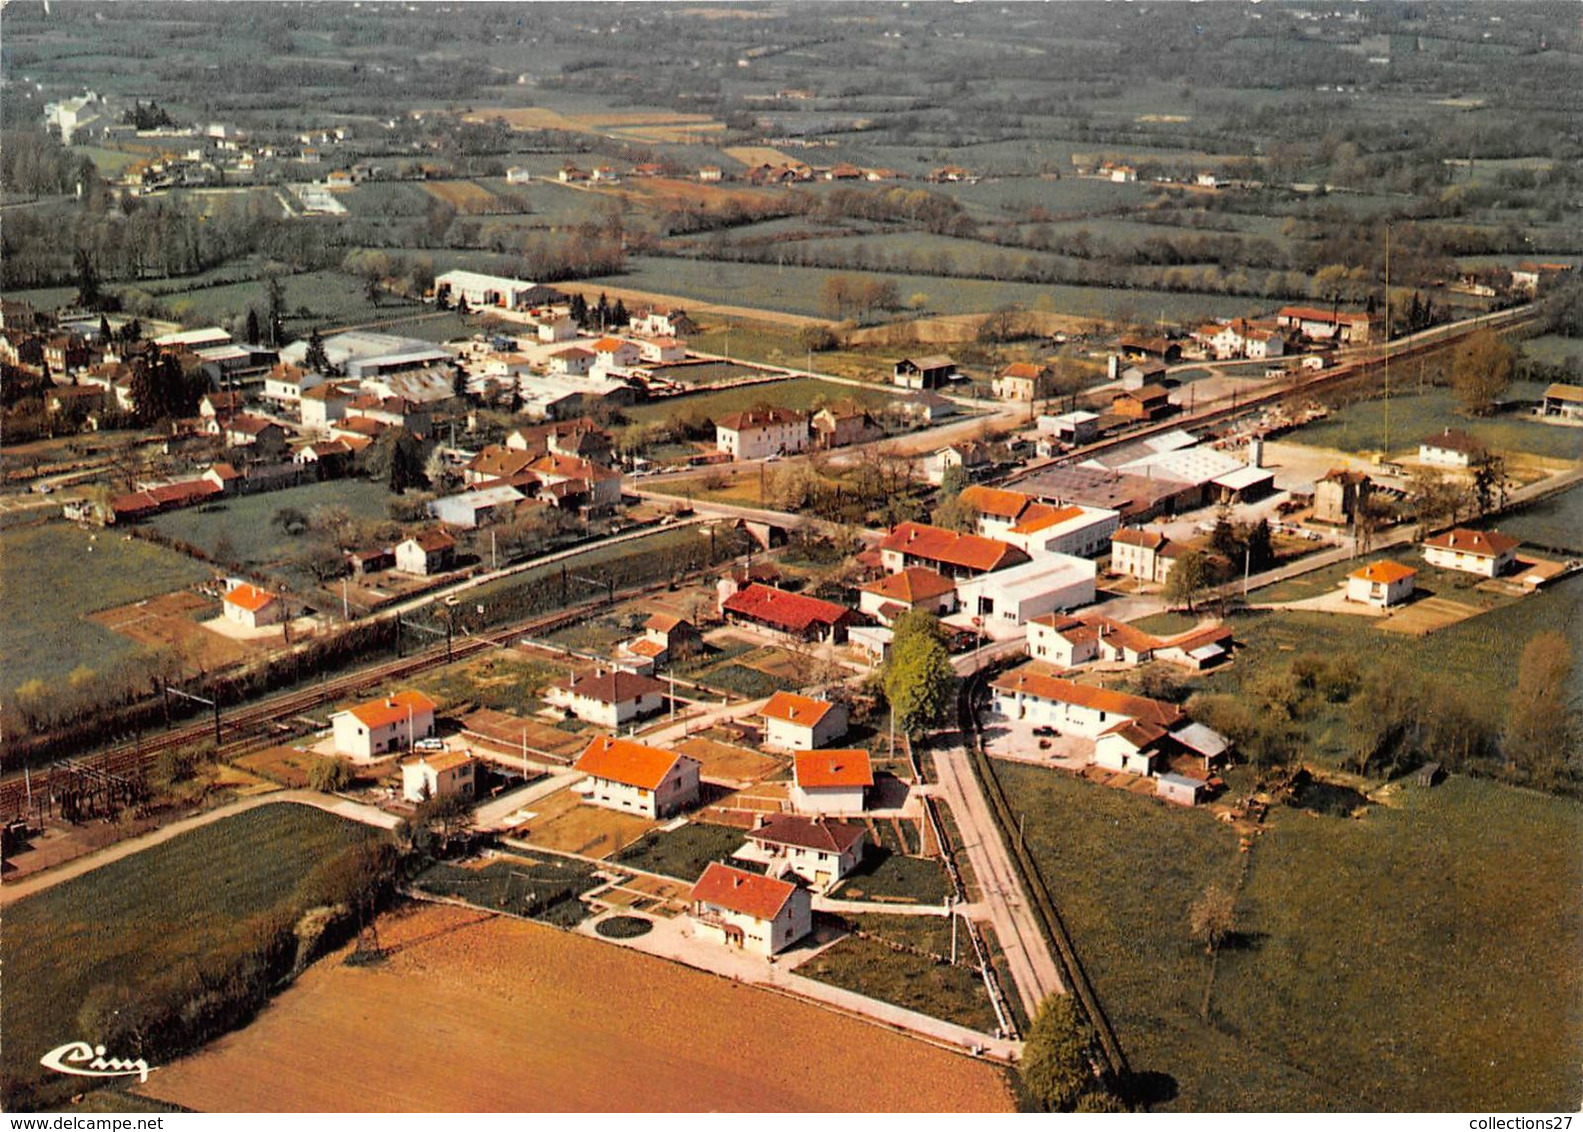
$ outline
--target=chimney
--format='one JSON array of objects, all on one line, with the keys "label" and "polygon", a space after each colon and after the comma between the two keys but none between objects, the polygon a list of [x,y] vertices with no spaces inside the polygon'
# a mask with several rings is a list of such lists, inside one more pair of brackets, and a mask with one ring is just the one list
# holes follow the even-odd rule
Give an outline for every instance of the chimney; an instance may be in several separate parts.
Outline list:
[{"label": "chimney", "polygon": [[740,875],[733,875],[732,880],[732,885],[734,889],[742,886],[744,882],[744,878]]},{"label": "chimney", "polygon": [[764,828],[767,822],[767,817],[764,812],[760,811],[754,813],[754,822],[753,827],[755,830]]}]

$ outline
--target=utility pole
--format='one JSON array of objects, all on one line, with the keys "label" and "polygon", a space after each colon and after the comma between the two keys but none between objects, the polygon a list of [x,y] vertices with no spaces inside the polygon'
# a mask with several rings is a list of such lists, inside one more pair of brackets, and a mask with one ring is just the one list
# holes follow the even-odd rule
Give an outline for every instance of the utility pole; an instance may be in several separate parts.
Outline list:
[{"label": "utility pole", "polygon": [[1385,224],[1385,256],[1384,269],[1385,311],[1383,364],[1384,386],[1384,430],[1383,445],[1385,458],[1389,460],[1390,444],[1390,402],[1389,367],[1391,331],[1390,304],[1390,223]]},{"label": "utility pole", "polygon": [[216,747],[220,746],[222,733],[220,707],[217,697],[212,699],[203,697],[172,686],[166,683],[162,685],[165,696],[174,695],[212,707],[213,716],[214,736]]}]

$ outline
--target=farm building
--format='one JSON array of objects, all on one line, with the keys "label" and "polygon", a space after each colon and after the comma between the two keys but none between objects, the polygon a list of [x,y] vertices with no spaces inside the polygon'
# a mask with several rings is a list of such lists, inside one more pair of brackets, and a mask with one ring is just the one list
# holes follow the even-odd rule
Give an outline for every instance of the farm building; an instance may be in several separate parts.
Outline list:
[{"label": "farm building", "polygon": [[1008,543],[916,522],[904,522],[896,526],[879,545],[882,563],[887,572],[896,573],[913,566],[924,566],[948,578],[964,578],[1020,565],[1030,560],[1028,553]]},{"label": "farm building", "polygon": [[904,613],[914,610],[923,610],[941,617],[955,611],[957,603],[956,589],[953,583],[938,573],[925,567],[910,567],[860,586],[860,611],[875,617],[888,626]]},{"label": "farm building", "polygon": [[1163,748],[1168,733],[1166,729],[1158,724],[1139,720],[1130,720],[1114,726],[1101,733],[1095,741],[1093,764],[1102,768],[1145,776],[1152,775],[1164,753]]},{"label": "farm building", "polygon": [[435,732],[435,701],[419,691],[404,691],[389,697],[360,704],[331,716],[335,753],[366,761],[387,752],[411,748],[416,739],[432,737]]},{"label": "farm building", "polygon": [[698,802],[701,764],[694,758],[620,739],[600,737],[593,740],[574,764],[574,769],[588,775],[587,779],[573,788],[589,803],[656,819],[667,817]]},{"label": "farm building", "polygon": [[1351,345],[1368,344],[1378,321],[1376,317],[1360,312],[1344,312],[1304,306],[1288,306],[1281,309],[1276,316],[1279,326],[1293,330],[1312,340],[1332,340]]},{"label": "farm building", "polygon": [[1094,738],[1117,723],[1135,720],[1154,723],[1169,728],[1184,720],[1182,709],[1168,703],[1046,675],[1031,665],[1001,674],[993,683],[995,711],[1008,718],[1052,727],[1062,733]]},{"label": "farm building", "polygon": [[993,469],[993,462],[987,444],[969,440],[957,442],[940,448],[929,455],[924,462],[925,477],[929,483],[937,486],[943,483],[947,472],[955,468],[962,469],[970,479],[985,475]]},{"label": "farm building", "polygon": [[717,450],[739,460],[752,460],[803,452],[808,446],[810,436],[808,418],[799,411],[778,407],[731,412],[715,422]]},{"label": "farm building", "polygon": [[1180,805],[1192,806],[1203,800],[1209,786],[1206,781],[1174,773],[1167,773],[1156,777],[1156,793],[1159,798]]},{"label": "farm building", "polygon": [[878,438],[882,431],[871,415],[864,409],[854,404],[846,403],[836,406],[828,406],[815,413],[811,420],[811,430],[815,446],[824,450],[862,443]]},{"label": "farm building", "polygon": [[748,833],[747,843],[735,855],[739,860],[765,865],[767,875],[807,886],[817,892],[828,891],[861,864],[865,843],[863,826],[828,819],[779,814],[767,817],[760,815],[758,825]]},{"label": "farm building", "polygon": [[1339,525],[1351,524],[1361,512],[1372,490],[1372,481],[1366,473],[1336,467],[1315,483],[1313,519],[1318,522]]},{"label": "farm building", "polygon": [[715,862],[709,864],[689,895],[693,905],[690,915],[699,937],[731,947],[770,957],[809,933],[812,926],[811,898],[808,890],[797,885]]},{"label": "farm building", "polygon": [[1520,540],[1492,531],[1478,531],[1465,528],[1458,528],[1424,540],[1424,557],[1429,564],[1446,569],[1457,570],[1493,578],[1500,576],[1510,569]]},{"label": "farm building", "polygon": [[758,714],[765,720],[765,745],[783,750],[804,751],[824,747],[842,738],[847,732],[848,714],[846,705],[812,698],[781,690],[772,696]]},{"label": "farm building", "polygon": [[859,813],[864,811],[867,792],[874,784],[871,760],[867,750],[799,750],[793,760],[793,782],[790,794],[791,805],[795,812],[817,814]]},{"label": "farm building", "polygon": [[1135,390],[1125,390],[1115,395],[1112,402],[1112,410],[1115,415],[1132,420],[1157,420],[1167,415],[1172,410],[1168,392],[1162,385],[1150,384]]},{"label": "farm building", "polygon": [[1487,451],[1483,443],[1470,434],[1447,426],[1442,433],[1429,437],[1420,442],[1418,450],[1419,462],[1429,466],[1452,468],[1468,468],[1483,462],[1487,456]]},{"label": "farm building", "polygon": [[[752,583],[726,596],[720,606],[722,615],[729,621],[752,624],[802,640],[825,640],[838,644],[845,641],[848,628],[854,618],[853,611],[838,604],[756,583]],[[720,587],[734,589],[734,584],[723,580]]]},{"label": "farm building", "polygon": [[276,594],[242,581],[227,591],[223,599],[223,611],[226,619],[250,629],[257,629],[285,621],[285,604]]},{"label": "farm building", "polygon": [[907,389],[926,391],[948,386],[957,376],[956,362],[949,357],[941,354],[921,357],[900,359],[893,366],[893,384]]},{"label": "farm building", "polygon": [[1019,627],[1034,617],[1060,610],[1067,610],[1094,602],[1097,569],[1094,561],[1070,555],[1049,553],[1018,566],[958,581],[957,591],[962,610],[981,618],[991,635],[1003,636],[989,627],[997,624],[1003,628]]},{"label": "farm building", "polygon": [[435,499],[427,505],[428,515],[446,524],[465,529],[474,529],[511,516],[516,508],[526,497],[518,490],[507,483],[496,486],[485,487]]},{"label": "farm building", "polygon": [[548,702],[565,708],[584,721],[611,728],[658,711],[663,707],[666,689],[664,684],[650,677],[627,671],[595,669],[592,673],[581,676],[570,676],[551,686],[545,697]]},{"label": "farm building", "polygon": [[1541,415],[1569,421],[1583,420],[1583,386],[1564,383],[1554,383],[1546,388],[1543,398]]},{"label": "farm building", "polygon": [[401,761],[403,799],[410,802],[420,803],[431,798],[458,795],[465,797],[474,797],[476,789],[475,760],[468,751],[442,751],[438,752],[423,752]]},{"label": "farm building", "polygon": [[1098,414],[1080,410],[1053,416],[1040,416],[1038,422],[1039,432],[1051,434],[1058,442],[1072,444],[1085,444],[1097,435],[1099,419]]},{"label": "farm building", "polygon": [[1416,570],[1392,561],[1378,561],[1349,573],[1346,585],[1346,599],[1386,609],[1410,598],[1415,588]]}]

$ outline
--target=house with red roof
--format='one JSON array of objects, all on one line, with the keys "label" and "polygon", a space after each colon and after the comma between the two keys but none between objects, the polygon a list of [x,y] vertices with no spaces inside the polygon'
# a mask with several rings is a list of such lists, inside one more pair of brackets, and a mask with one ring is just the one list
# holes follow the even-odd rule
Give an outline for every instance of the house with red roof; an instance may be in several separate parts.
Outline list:
[{"label": "house with red roof", "polygon": [[696,804],[699,797],[701,764],[698,759],[630,741],[602,736],[591,741],[573,767],[589,776],[573,788],[589,803],[654,819],[666,817]]},{"label": "house with red roof", "polygon": [[920,610],[939,616],[950,615],[957,607],[956,584],[935,571],[923,566],[912,566],[860,586],[859,610],[872,616],[888,627],[905,612]]},{"label": "house with red roof", "polygon": [[766,407],[725,414],[715,421],[718,452],[731,455],[735,460],[753,460],[802,452],[808,447],[810,439],[809,419],[803,412],[782,407]]},{"label": "house with red roof", "polygon": [[760,815],[744,846],[734,854],[735,859],[764,865],[767,875],[806,886],[817,892],[827,892],[861,864],[866,842],[863,826],[822,817],[778,814]]},{"label": "house with red roof", "polygon": [[417,739],[434,737],[436,702],[420,691],[408,690],[381,699],[369,701],[332,715],[331,720],[335,752],[359,760],[369,760],[388,752],[411,749]]},{"label": "house with red roof", "polygon": [[1175,544],[1162,532],[1132,528],[1117,529],[1111,538],[1111,573],[1135,577],[1147,582],[1164,583],[1176,561],[1184,549]]},{"label": "house with red roof", "polygon": [[837,644],[845,642],[847,630],[854,618],[853,610],[839,604],[789,592],[755,582],[739,590],[722,582],[722,587],[736,589],[721,601],[721,614],[728,621],[750,624],[802,640],[826,640]]},{"label": "house with red roof", "polygon": [[1424,540],[1424,558],[1430,565],[1492,577],[1499,577],[1511,568],[1520,540],[1494,531],[1481,531],[1464,528],[1458,528]]},{"label": "house with red roof", "polygon": [[1346,599],[1384,609],[1408,600],[1415,590],[1416,570],[1388,559],[1371,563],[1348,574],[1346,586]]},{"label": "house with red roof", "polygon": [[476,761],[470,752],[465,750],[445,750],[436,752],[424,751],[400,761],[402,776],[404,801],[421,803],[432,798],[457,795],[465,797],[474,797],[476,792]]},{"label": "house with red roof", "polygon": [[813,924],[810,892],[799,885],[714,862],[709,864],[691,892],[691,918],[697,937],[732,948],[747,951],[768,958],[810,933]]},{"label": "house with red roof", "polygon": [[451,568],[454,561],[456,542],[451,536],[439,531],[427,531],[411,536],[397,544],[394,550],[396,569],[406,573],[423,576],[441,573]]},{"label": "house with red roof", "polygon": [[641,348],[636,344],[627,340],[611,337],[603,337],[593,343],[592,349],[595,355],[594,370],[604,372],[615,370],[623,370],[637,365],[641,359]]},{"label": "house with red roof", "polygon": [[794,751],[821,748],[842,738],[847,732],[848,713],[845,705],[784,691],[774,693],[759,713],[765,720],[765,746]]},{"label": "house with red roof", "polygon": [[1488,450],[1482,441],[1464,431],[1446,426],[1441,433],[1429,437],[1420,442],[1418,453],[1419,462],[1431,466],[1463,469],[1484,463],[1488,456]]},{"label": "house with red roof", "polygon": [[794,755],[792,784],[789,795],[794,811],[806,814],[836,814],[861,813],[865,808],[868,791],[875,785],[870,754],[864,749],[829,749],[825,750],[800,750]]},{"label": "house with red roof", "polygon": [[1176,705],[1050,675],[1034,662],[1002,674],[992,682],[995,710],[1007,718],[1051,727],[1063,734],[1071,734],[1092,739],[1119,723],[1134,721],[1156,724],[1168,729],[1184,721],[1186,716]]},{"label": "house with red roof", "polygon": [[246,582],[240,582],[227,591],[222,600],[223,612],[226,619],[249,629],[256,629],[279,623],[285,619],[285,605],[278,595]]},{"label": "house with red roof", "polygon": [[992,393],[998,399],[1029,402],[1049,398],[1054,393],[1054,372],[1047,366],[1024,362],[1017,362],[1006,365],[992,381]]},{"label": "house with red roof", "polygon": [[590,673],[569,676],[551,686],[545,697],[547,702],[563,707],[584,721],[613,729],[629,721],[655,713],[664,706],[666,686],[649,676],[616,668],[608,670],[597,668]]}]

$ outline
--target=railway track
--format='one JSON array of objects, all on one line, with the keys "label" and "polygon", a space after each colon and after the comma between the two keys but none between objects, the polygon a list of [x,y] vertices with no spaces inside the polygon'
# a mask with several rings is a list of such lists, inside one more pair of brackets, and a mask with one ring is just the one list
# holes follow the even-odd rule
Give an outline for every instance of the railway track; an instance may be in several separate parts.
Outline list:
[{"label": "railway track", "polygon": [[[313,686],[280,693],[219,713],[217,750],[222,759],[235,757],[268,736],[267,730],[273,722],[307,716],[313,710],[390,681],[409,677],[507,644],[515,638],[548,632],[573,619],[584,617],[612,603],[607,596],[482,634],[461,636],[449,645],[438,643],[401,658],[323,681]],[[217,733],[213,718],[189,723],[71,760],[75,771],[59,763],[38,769],[13,772],[0,781],[0,821],[11,821],[33,812],[59,782],[84,769],[132,778],[144,776],[162,753],[209,739]],[[667,587],[667,581],[614,592],[615,603]]]}]

